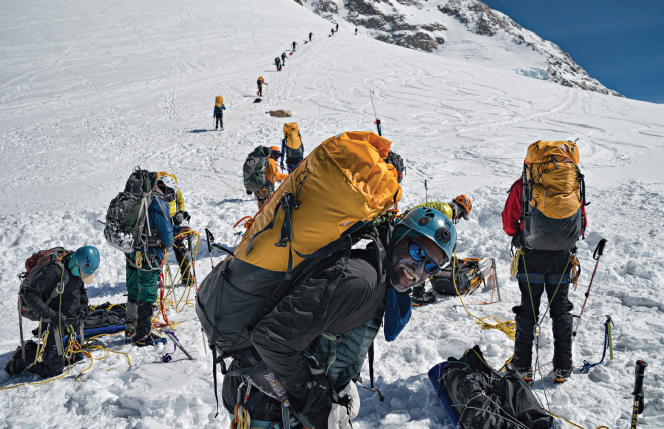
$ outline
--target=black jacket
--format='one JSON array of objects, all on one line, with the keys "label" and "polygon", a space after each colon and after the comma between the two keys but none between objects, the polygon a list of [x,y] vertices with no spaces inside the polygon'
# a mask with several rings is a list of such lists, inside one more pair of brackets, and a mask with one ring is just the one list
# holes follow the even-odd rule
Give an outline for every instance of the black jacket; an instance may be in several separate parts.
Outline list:
[{"label": "black jacket", "polygon": [[[64,273],[56,263],[51,264],[43,269],[23,290],[22,295],[26,305],[31,308],[39,315],[45,319],[58,320],[58,314],[61,308],[62,321],[66,323],[73,323],[87,315],[88,299],[82,278],[72,274],[68,267],[69,261],[69,254],[62,259]],[[50,303],[46,305],[53,292],[55,287],[60,287],[61,278],[64,285],[64,289],[62,294],[53,298]]]},{"label": "black jacket", "polygon": [[[292,294],[280,301],[273,310],[256,325],[251,336],[254,346],[266,364],[280,379],[289,393],[297,392],[302,382],[307,380],[311,373],[303,352],[323,331],[335,334],[345,333],[365,324],[376,312],[385,299],[386,283],[381,283],[373,252],[366,250],[353,250],[343,275],[331,298],[326,314],[322,317],[315,316],[328,283],[335,277],[334,267],[325,267],[314,272],[310,278]],[[364,355],[357,358],[364,359]]]}]

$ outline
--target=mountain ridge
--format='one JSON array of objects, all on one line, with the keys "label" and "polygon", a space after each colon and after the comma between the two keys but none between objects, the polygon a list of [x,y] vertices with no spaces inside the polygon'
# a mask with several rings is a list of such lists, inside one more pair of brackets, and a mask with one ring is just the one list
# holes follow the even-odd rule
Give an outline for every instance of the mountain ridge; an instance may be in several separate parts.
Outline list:
[{"label": "mountain ridge", "polygon": [[526,29],[501,12],[492,9],[479,0],[294,0],[298,3],[320,16],[334,22],[346,22],[360,29],[366,34],[380,41],[447,57],[483,62],[500,58],[503,64],[491,64],[525,76],[563,85],[615,96],[624,97],[619,93],[606,87],[592,77],[563,50],[554,43],[543,39],[535,33]]}]

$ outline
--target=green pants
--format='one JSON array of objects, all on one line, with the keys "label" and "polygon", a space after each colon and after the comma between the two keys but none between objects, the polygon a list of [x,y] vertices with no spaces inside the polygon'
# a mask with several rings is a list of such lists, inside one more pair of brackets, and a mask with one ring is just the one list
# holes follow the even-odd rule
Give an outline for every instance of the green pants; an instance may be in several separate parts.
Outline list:
[{"label": "green pants", "polygon": [[[126,283],[128,294],[128,300],[139,303],[143,302],[150,303],[155,303],[157,299],[158,281],[160,269],[156,269],[148,271],[139,270],[135,268],[127,261],[126,266]],[[151,266],[160,266],[163,258],[154,256]],[[136,251],[126,255],[133,263],[136,259]],[[142,269],[148,268],[147,262],[143,261]]]}]

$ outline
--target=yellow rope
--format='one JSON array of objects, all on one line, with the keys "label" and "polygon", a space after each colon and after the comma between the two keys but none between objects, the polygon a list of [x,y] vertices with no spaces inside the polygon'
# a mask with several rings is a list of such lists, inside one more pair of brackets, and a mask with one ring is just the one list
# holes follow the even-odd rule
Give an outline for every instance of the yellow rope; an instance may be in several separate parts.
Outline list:
[{"label": "yellow rope", "polygon": [[[501,322],[492,316],[487,316],[480,318],[470,313],[465,305],[456,285],[456,278],[455,271],[457,259],[455,251],[453,261],[452,276],[455,289],[464,309],[468,315],[476,319],[476,323],[484,330],[495,329],[505,333],[507,337],[515,342],[516,328],[514,319]],[[492,324],[484,321],[489,318],[493,319],[496,323]]]}]

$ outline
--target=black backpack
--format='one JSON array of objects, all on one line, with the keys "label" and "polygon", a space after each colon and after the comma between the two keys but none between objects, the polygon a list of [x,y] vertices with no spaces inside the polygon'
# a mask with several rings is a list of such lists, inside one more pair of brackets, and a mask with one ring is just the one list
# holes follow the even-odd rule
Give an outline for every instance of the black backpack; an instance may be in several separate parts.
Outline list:
[{"label": "black backpack", "polygon": [[397,180],[400,184],[404,176],[406,169],[402,157],[396,153],[392,151],[390,151],[387,158],[385,158],[385,162],[394,166],[397,171],[398,175]]},{"label": "black backpack", "polygon": [[487,279],[491,268],[491,261],[487,258],[482,259],[476,258],[468,258],[464,259],[456,259],[455,263],[448,266],[441,270],[430,279],[432,287],[437,293],[445,295],[457,295],[457,290],[460,295],[464,295],[473,293],[477,287]]},{"label": "black backpack", "polygon": [[271,156],[271,148],[263,146],[257,146],[247,157],[243,166],[243,182],[248,195],[260,191],[268,186],[268,180],[266,174],[266,167],[269,161],[269,157]]},{"label": "black backpack", "polygon": [[[41,250],[35,253],[25,261],[25,265],[26,271],[18,275],[21,282],[18,296],[19,310],[21,316],[33,321],[39,321],[41,318],[33,309],[26,305],[24,298],[25,290],[31,287],[31,283],[35,281],[44,271],[44,269],[53,264],[57,264],[61,270],[64,270],[62,259],[68,254],[74,253],[66,250],[62,247],[56,247],[51,249]],[[45,303],[48,306],[53,299],[63,292],[56,285]],[[66,284],[68,280],[68,272],[65,270],[61,284]]]},{"label": "black backpack", "polygon": [[156,173],[141,169],[137,165],[126,183],[124,191],[119,193],[111,202],[107,210],[104,234],[107,241],[112,247],[125,253],[129,253],[137,249],[148,249],[148,209],[152,200],[152,190],[157,180]]}]

